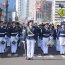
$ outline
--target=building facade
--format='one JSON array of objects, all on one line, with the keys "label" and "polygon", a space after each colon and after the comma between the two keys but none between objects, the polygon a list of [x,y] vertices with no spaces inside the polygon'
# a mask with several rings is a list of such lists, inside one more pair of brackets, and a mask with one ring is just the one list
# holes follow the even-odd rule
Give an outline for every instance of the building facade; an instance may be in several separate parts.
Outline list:
[{"label": "building facade", "polygon": [[[59,24],[64,21],[65,21],[65,0],[54,0],[53,3],[53,23],[59,23]],[[60,16],[61,15],[63,16]]]},{"label": "building facade", "polygon": [[55,0],[16,0],[16,12],[19,19],[19,21],[21,21],[22,22],[27,20],[29,18],[27,17],[32,17],[34,20],[36,22],[40,24],[40,23],[51,22],[55,22],[54,18],[55,20]]},{"label": "building facade", "polygon": [[5,21],[6,12],[2,9],[0,7],[0,21]]},{"label": "building facade", "polygon": [[16,13],[18,17],[19,21],[22,21],[27,18],[27,15],[28,11],[27,13],[28,8],[27,10],[28,5],[27,7],[27,1],[29,0],[16,0]]}]

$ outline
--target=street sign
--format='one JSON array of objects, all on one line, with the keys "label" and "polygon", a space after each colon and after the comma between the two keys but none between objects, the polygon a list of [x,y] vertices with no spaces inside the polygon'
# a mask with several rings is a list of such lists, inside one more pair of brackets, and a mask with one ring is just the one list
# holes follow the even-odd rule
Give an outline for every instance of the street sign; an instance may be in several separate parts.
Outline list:
[{"label": "street sign", "polygon": [[65,10],[63,9],[59,9],[58,13],[62,18],[65,14]]}]

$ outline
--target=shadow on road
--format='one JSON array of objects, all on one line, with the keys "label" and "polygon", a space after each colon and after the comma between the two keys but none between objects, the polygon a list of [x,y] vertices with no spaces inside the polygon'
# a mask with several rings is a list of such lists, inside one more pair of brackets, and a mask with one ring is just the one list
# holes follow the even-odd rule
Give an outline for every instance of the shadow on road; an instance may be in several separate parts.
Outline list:
[{"label": "shadow on road", "polygon": [[[21,57],[26,57],[26,52],[23,44],[21,44],[18,48],[16,55],[17,53],[16,57],[15,54],[11,54],[10,48],[11,49],[10,47],[7,47],[7,51],[3,54],[0,54],[0,58],[8,58]],[[47,55],[52,55],[57,56],[55,55],[60,55],[60,53],[56,51],[56,49],[54,45],[53,47],[49,47],[49,54]],[[42,56],[42,52],[41,48],[40,48],[36,46],[35,49],[35,56],[40,55]],[[61,59],[33,59],[36,60],[63,60]],[[10,54],[9,56],[7,55]],[[44,56],[44,55],[43,54],[43,56]]]}]

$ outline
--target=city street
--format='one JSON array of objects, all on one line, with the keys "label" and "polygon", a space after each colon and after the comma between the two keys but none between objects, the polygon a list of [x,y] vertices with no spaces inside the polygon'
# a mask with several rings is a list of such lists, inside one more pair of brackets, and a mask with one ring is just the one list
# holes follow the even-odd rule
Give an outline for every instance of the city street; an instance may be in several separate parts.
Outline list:
[{"label": "city street", "polygon": [[0,65],[65,65],[65,0],[0,0]]},{"label": "city street", "polygon": [[44,65],[65,65],[65,56],[59,55],[53,56],[55,55],[50,55],[48,56],[42,56],[44,57],[38,56],[34,57],[34,60],[25,60],[25,57],[16,57],[4,58],[0,58],[0,64],[3,65],[41,65],[39,64]]},{"label": "city street", "polygon": [[56,56],[50,57],[52,56],[44,57],[35,57],[34,60],[25,60],[25,57],[19,57],[7,58],[0,58],[0,64],[3,65],[65,65],[65,57],[59,56],[60,55]]},{"label": "city street", "polygon": [[65,65],[64,62],[65,64],[65,56],[64,55],[60,55],[58,54],[60,53],[55,51],[55,46],[54,48],[50,48],[49,51],[49,55],[45,56],[41,56],[39,53],[39,55],[35,55],[34,59],[32,60],[26,60],[25,54],[24,53],[22,57],[21,49],[17,52],[19,52],[18,56],[6,56],[6,53],[5,55],[0,57],[0,64],[3,65]]}]

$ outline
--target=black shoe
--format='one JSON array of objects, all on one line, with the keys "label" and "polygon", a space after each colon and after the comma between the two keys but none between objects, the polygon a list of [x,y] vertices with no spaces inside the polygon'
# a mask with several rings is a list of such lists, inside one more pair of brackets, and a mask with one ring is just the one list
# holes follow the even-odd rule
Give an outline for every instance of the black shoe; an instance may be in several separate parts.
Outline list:
[{"label": "black shoe", "polygon": [[33,58],[30,58],[30,60],[33,60]]},{"label": "black shoe", "polygon": [[48,55],[49,54],[44,54],[44,56]]},{"label": "black shoe", "polygon": [[61,54],[61,55],[65,55],[65,54]]},{"label": "black shoe", "polygon": [[14,53],[10,53],[13,55],[14,55]]},{"label": "black shoe", "polygon": [[14,56],[18,57],[17,56],[19,55],[15,53]]},{"label": "black shoe", "polygon": [[41,56],[44,56],[44,53],[41,53]]},{"label": "black shoe", "polygon": [[31,60],[31,58],[26,59],[29,60]]},{"label": "black shoe", "polygon": [[26,58],[26,60],[32,60],[32,58]]}]

